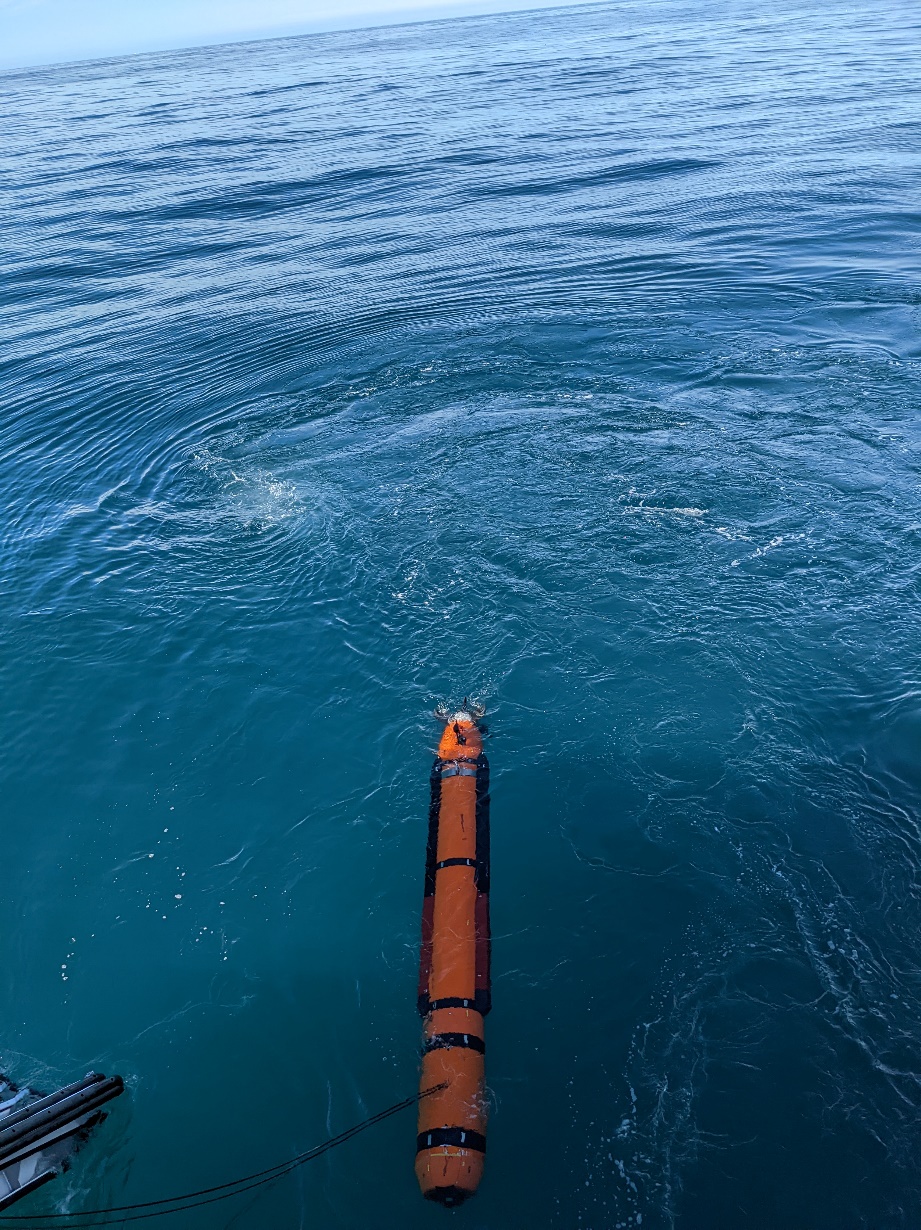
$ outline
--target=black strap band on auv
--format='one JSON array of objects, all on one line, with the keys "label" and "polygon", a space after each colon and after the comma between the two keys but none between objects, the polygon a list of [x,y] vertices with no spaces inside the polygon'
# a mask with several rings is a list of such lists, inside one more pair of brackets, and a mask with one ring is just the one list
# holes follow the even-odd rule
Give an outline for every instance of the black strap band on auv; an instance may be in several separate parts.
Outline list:
[{"label": "black strap band on auv", "polygon": [[486,1152],[486,1139],[484,1135],[478,1132],[457,1127],[443,1127],[420,1133],[417,1138],[417,1152],[446,1145],[456,1147],[468,1149],[482,1153]]},{"label": "black strap band on auv", "polygon": [[472,997],[444,997],[440,999],[430,1000],[423,996],[419,996],[419,1006],[420,1014],[424,1016],[431,1012],[451,1008],[460,1008],[472,1010],[484,1015],[489,1011],[490,999],[488,991],[477,990]]},{"label": "black strap band on auv", "polygon": [[451,1032],[435,1034],[426,1041],[424,1048],[425,1053],[439,1049],[458,1048],[469,1049],[481,1054],[485,1054],[485,1041],[474,1034]]}]

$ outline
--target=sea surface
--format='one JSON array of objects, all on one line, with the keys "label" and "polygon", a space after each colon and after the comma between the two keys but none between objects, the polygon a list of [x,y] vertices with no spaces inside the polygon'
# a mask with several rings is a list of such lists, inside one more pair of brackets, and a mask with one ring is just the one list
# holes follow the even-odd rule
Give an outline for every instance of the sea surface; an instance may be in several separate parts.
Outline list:
[{"label": "sea surface", "polygon": [[0,655],[3,891],[0,895],[0,1068],[45,1090],[96,1068],[123,1073],[130,1088],[70,1173],[15,1212],[91,1209],[209,1186],[283,1160],[415,1092],[418,1079],[417,959],[434,706],[473,694],[487,705],[492,770],[494,1009],[488,1020],[489,1154],[480,1194],[455,1214],[424,1203],[414,1180],[415,1114],[408,1110],[269,1187],[171,1220],[185,1228],[567,1230],[917,1230],[921,1220],[921,19],[915,3],[650,0],[322,35],[5,73],[0,79],[0,533]]}]

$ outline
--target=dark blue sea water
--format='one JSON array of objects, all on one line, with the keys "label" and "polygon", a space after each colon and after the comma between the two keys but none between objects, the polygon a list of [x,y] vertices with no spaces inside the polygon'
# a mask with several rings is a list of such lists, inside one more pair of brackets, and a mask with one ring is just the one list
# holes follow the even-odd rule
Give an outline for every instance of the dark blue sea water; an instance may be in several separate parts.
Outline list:
[{"label": "dark blue sea water", "polygon": [[0,78],[2,365],[0,619],[3,892],[0,896],[0,1067],[45,1088],[97,1067],[124,1073],[130,1089],[69,1176],[33,1199],[31,1210],[91,1208],[206,1186],[294,1155],[417,1088],[415,980],[434,704],[476,693],[488,705],[493,783],[494,1010],[488,1022],[489,1156],[480,1195],[454,1215],[423,1203],[413,1177],[415,1118],[408,1111],[272,1187],[174,1220],[184,1227],[485,1228],[884,1230],[921,1226],[921,332],[921,20],[915,4],[649,1],[335,34],[9,73]]}]

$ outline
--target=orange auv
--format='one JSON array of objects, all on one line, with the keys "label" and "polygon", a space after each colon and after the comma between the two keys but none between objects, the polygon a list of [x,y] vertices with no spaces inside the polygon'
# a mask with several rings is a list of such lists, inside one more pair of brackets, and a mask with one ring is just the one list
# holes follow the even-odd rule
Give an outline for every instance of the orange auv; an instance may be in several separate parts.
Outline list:
[{"label": "orange auv", "polygon": [[423,911],[418,1007],[423,1020],[423,1052],[420,1090],[445,1087],[420,1101],[415,1171],[424,1197],[450,1207],[458,1205],[477,1190],[485,1165],[486,1119],[484,1018],[491,1008],[489,909],[489,765],[482,746],[482,733],[472,714],[464,710],[448,716],[431,776],[431,797]]}]

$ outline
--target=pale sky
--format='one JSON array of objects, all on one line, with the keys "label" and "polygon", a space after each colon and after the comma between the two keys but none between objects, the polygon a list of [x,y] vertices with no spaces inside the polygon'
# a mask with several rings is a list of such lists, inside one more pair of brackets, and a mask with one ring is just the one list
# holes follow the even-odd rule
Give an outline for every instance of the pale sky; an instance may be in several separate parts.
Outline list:
[{"label": "pale sky", "polygon": [[568,0],[0,0],[0,68],[70,61],[147,50],[184,47],[337,28],[447,16],[561,5]]}]

